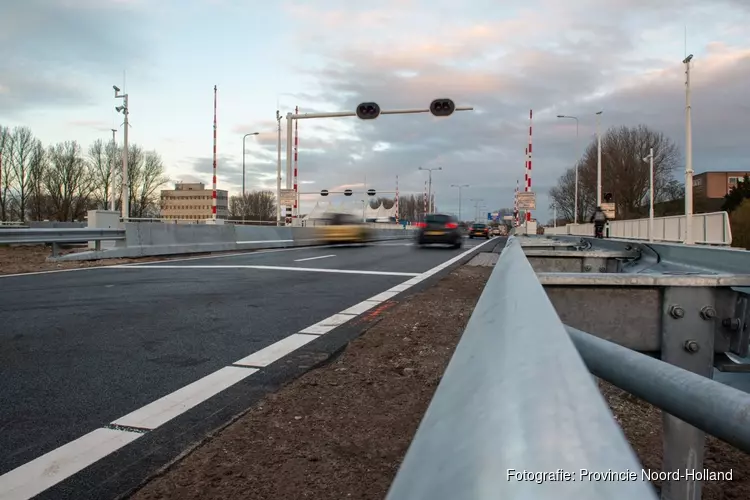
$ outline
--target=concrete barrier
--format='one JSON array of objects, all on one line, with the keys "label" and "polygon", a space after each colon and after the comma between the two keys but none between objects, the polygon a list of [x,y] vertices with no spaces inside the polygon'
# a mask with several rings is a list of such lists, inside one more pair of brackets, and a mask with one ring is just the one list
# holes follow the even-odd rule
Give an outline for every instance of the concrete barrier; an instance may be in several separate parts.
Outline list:
[{"label": "concrete barrier", "polygon": [[[315,227],[275,227],[228,225],[195,225],[167,224],[148,222],[131,222],[125,224],[125,241],[114,248],[76,253],[47,258],[52,261],[80,261],[116,258],[130,258],[248,250],[302,246],[311,246],[320,244]],[[379,241],[412,238],[414,233],[404,229],[383,229],[374,231],[374,241]]]}]

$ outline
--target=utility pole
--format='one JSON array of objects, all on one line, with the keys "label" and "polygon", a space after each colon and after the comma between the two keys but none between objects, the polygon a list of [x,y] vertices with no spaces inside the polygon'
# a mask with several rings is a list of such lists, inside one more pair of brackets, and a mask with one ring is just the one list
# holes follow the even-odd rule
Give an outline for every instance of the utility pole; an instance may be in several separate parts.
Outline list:
[{"label": "utility pole", "polygon": [[281,117],[280,112],[277,108],[276,112],[277,128],[278,139],[277,150],[277,177],[276,188],[277,222],[277,226],[281,226],[281,204],[280,200],[281,188]]},{"label": "utility pole", "polygon": [[601,147],[600,119],[603,112],[604,111],[600,111],[596,113],[597,119],[597,207],[601,206],[601,185],[602,165],[601,158],[602,154]]},{"label": "utility pole", "polygon": [[686,156],[685,179],[685,201],[686,233],[685,244],[689,245],[693,244],[692,225],[693,203],[693,179],[692,156],[692,137],[691,114],[691,98],[690,75],[690,63],[693,57],[692,53],[684,59],[686,79],[686,105],[685,109],[686,115]]},{"label": "utility pole", "polygon": [[245,155],[245,141],[246,137],[251,136],[255,136],[259,135],[259,132],[249,133],[244,135],[242,141],[242,146],[243,150],[242,155],[242,193],[243,201],[245,198],[246,189],[245,182],[246,184]]},{"label": "utility pole", "polygon": [[112,154],[110,164],[110,172],[109,177],[110,181],[109,204],[109,211],[115,211],[115,168],[116,146],[116,133],[117,129],[111,129],[112,133]]},{"label": "utility pole", "polygon": [[117,86],[113,86],[115,93],[115,98],[123,98],[123,105],[115,107],[116,111],[124,114],[124,140],[123,144],[122,171],[121,213],[121,216],[126,223],[129,218],[129,196],[130,196],[128,172],[128,134],[129,122],[128,118],[129,112],[129,107],[128,94],[120,94],[120,90]]},{"label": "utility pole", "polygon": [[422,170],[427,170],[429,175],[428,178],[428,213],[432,213],[433,209],[432,191],[431,189],[432,179],[431,175],[433,170],[441,171],[443,167],[426,168],[421,166],[417,169]]},{"label": "utility pole", "polygon": [[454,184],[450,187],[457,187],[459,191],[459,211],[458,218],[460,223],[462,220],[461,216],[462,208],[462,188],[466,188],[470,187],[470,186],[466,184],[462,185],[458,185]]}]

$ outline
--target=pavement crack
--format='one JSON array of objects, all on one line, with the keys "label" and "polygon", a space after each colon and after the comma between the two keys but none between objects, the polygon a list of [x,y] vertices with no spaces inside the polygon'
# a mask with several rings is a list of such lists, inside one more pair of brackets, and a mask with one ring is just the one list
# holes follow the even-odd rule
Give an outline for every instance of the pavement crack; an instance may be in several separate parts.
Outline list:
[{"label": "pavement crack", "polygon": [[143,434],[148,433],[151,429],[142,428],[129,426],[125,426],[116,424],[107,424],[104,428],[121,431],[128,432]]}]

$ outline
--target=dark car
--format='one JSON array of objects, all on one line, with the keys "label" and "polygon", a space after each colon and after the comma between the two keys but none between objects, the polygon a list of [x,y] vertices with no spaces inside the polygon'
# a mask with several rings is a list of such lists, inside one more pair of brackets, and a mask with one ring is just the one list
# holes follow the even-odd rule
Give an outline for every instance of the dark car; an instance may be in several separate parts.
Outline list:
[{"label": "dark car", "polygon": [[468,234],[469,238],[480,237],[488,239],[490,238],[490,231],[489,233],[490,228],[486,224],[478,223],[474,223],[469,227]]},{"label": "dark car", "polygon": [[419,246],[431,244],[443,244],[450,245],[454,248],[461,248],[463,240],[462,234],[459,228],[458,220],[453,216],[445,214],[429,214],[425,217],[425,221],[417,224],[418,229],[416,239]]}]

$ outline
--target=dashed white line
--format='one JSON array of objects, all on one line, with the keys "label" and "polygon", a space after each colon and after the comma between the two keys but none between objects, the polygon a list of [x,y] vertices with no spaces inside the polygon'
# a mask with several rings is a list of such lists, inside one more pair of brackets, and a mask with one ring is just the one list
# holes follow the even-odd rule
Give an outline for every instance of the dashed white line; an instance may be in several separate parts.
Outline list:
[{"label": "dashed white line", "polygon": [[[277,361],[332,330],[441,271],[492,240],[488,240],[423,273],[387,273],[369,272],[365,274],[388,274],[414,277],[405,282],[291,335],[234,363],[204,377],[116,420],[111,424],[152,430],[205,401],[227,388],[256,373],[259,369]],[[0,476],[0,500],[27,500],[60,482],[135,440],[143,434],[118,430],[100,428]],[[279,269],[269,266],[159,266],[145,265],[150,268],[208,268],[218,267],[235,268],[242,267]],[[363,273],[360,271],[309,269],[313,271]],[[124,265],[111,267],[134,269],[139,266]],[[292,270],[305,270],[305,268],[281,268]]]},{"label": "dashed white line", "polygon": [[228,366],[216,371],[192,383],[126,415],[112,422],[111,424],[153,430],[227,388],[237,383],[256,372],[258,370]]},{"label": "dashed white line", "polygon": [[332,254],[331,255],[327,255],[297,259],[293,260],[296,262],[299,262],[315,260],[328,258],[335,257],[335,256],[336,255]]},{"label": "dashed white line", "polygon": [[139,438],[142,434],[104,428],[100,428],[49,452],[5,474],[0,477],[0,500],[23,500],[31,498]]}]

